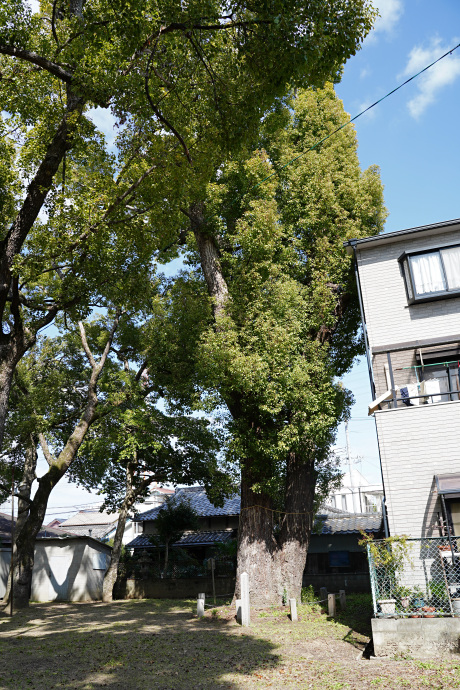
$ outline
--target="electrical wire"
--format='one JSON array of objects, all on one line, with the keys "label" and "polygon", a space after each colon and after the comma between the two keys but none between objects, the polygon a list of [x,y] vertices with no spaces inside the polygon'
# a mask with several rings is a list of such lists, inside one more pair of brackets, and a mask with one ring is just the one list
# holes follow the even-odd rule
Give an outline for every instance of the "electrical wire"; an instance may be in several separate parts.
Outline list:
[{"label": "electrical wire", "polygon": [[277,175],[284,169],[305,155],[318,147],[327,140],[352,123],[373,108],[405,86],[446,57],[451,54],[460,47],[460,42],[458,44],[431,63],[409,78],[382,97],[367,107],[359,113],[314,144],[305,151],[301,153],[283,165],[277,170],[273,172],[251,187],[246,193],[250,192],[261,185],[268,180]]}]

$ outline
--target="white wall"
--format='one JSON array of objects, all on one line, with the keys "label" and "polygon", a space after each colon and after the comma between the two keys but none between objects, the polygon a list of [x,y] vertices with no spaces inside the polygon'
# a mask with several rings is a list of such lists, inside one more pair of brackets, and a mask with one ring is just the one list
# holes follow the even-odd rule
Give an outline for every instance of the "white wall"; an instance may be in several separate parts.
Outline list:
[{"label": "white wall", "polygon": [[[96,542],[78,539],[54,539],[38,540],[36,544],[31,597],[32,601],[85,601],[102,599],[102,587],[105,568],[108,563],[110,549]],[[4,596],[10,561],[10,552],[3,549],[0,552],[0,597]],[[99,554],[107,555],[101,564]],[[100,565],[104,565],[104,569],[100,569]]]},{"label": "white wall", "polygon": [[405,286],[398,258],[405,251],[422,250],[460,241],[460,229],[427,237],[425,232],[412,236],[405,236],[399,241],[373,246],[358,245],[357,257],[366,319],[371,349],[415,340],[460,335],[460,298],[452,298],[408,306]]},{"label": "white wall", "polygon": [[435,490],[434,475],[439,474],[460,472],[460,401],[386,410],[375,412],[389,520],[390,534],[395,535],[405,534],[413,537],[430,536],[440,536],[435,524],[437,513],[441,511],[440,501]]}]

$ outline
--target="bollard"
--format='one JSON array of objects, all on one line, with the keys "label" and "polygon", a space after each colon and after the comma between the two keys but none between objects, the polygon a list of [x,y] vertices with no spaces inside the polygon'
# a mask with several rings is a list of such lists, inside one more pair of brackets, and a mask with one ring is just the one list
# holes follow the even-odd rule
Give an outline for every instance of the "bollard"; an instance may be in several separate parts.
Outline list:
[{"label": "bollard", "polygon": [[205,593],[200,593],[198,594],[197,605],[197,616],[199,617],[203,617],[205,612]]},{"label": "bollard", "polygon": [[289,598],[290,609],[291,621],[293,622],[297,622],[298,620],[296,603],[296,599],[295,598],[291,598],[290,600]]},{"label": "bollard", "polygon": [[327,602],[328,596],[328,592],[326,587],[321,587],[320,590],[320,598],[322,604],[323,602],[324,606]]},{"label": "bollard", "polygon": [[340,607],[342,611],[346,609],[346,597],[345,590],[339,590],[339,595]]},{"label": "bollard", "polygon": [[249,588],[249,584],[248,573],[242,573],[240,578],[241,600],[241,625],[246,627],[250,625],[250,611]]},{"label": "bollard", "polygon": [[237,623],[242,624],[242,605],[241,598],[240,600],[236,600],[236,617]]},{"label": "bollard", "polygon": [[328,594],[328,613],[329,617],[333,617],[333,619],[336,615],[336,595],[334,594]]}]

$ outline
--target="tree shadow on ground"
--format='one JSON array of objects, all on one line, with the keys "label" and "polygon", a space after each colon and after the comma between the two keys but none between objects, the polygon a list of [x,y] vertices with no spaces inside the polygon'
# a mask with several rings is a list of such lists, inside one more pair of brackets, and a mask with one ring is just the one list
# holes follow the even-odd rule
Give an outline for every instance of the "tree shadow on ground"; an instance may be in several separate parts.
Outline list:
[{"label": "tree shadow on ground", "polygon": [[336,620],[344,625],[348,626],[356,632],[363,635],[370,636],[371,632],[371,619],[373,615],[372,599],[370,594],[365,593],[363,594],[355,594],[348,596],[345,610],[343,611],[338,607]]},{"label": "tree shadow on ground", "polygon": [[199,620],[177,602],[151,601],[116,603],[112,605],[94,604],[35,605],[10,619],[0,618],[0,652],[2,660],[0,671],[0,687],[7,689],[63,687],[77,689],[106,687],[115,690],[153,687],[157,690],[170,690],[219,688],[232,690],[240,686],[238,677],[276,667],[280,660],[273,643],[251,635],[250,629],[243,630],[232,621],[207,618]]}]

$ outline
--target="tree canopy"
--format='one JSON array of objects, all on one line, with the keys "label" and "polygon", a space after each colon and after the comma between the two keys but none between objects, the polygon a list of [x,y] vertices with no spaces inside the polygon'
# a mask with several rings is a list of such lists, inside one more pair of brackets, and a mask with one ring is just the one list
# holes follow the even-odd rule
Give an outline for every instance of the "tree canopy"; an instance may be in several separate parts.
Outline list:
[{"label": "tree canopy", "polygon": [[[242,514],[240,522],[240,565],[256,579],[267,570],[258,559],[265,552],[271,568],[283,543],[305,557],[318,472],[328,472],[328,458],[338,423],[347,416],[353,398],[339,381],[362,349],[357,298],[352,265],[342,246],[345,240],[381,232],[386,215],[378,167],[360,171],[354,128],[346,127],[313,151],[306,153],[313,144],[348,120],[331,84],[322,89],[305,89],[266,116],[260,135],[260,149],[228,161],[208,186],[206,200],[189,208],[190,225],[185,252],[189,266],[169,289],[170,306],[163,316],[159,311],[157,330],[164,334],[163,348],[157,348],[149,365],[164,386],[172,409],[184,404],[222,410],[229,431],[228,460],[240,463],[242,478]],[[278,583],[260,581],[260,591],[299,587],[304,560],[294,575],[277,569]],[[166,344],[173,343],[180,362],[168,371],[161,368]],[[243,542],[259,542],[257,558],[253,549],[242,549]],[[274,524],[279,523],[280,538],[274,542]],[[176,315],[185,303],[187,311],[179,320]],[[281,166],[305,152],[293,165]],[[280,555],[283,563],[296,558]],[[180,372],[187,372],[186,382],[181,379]],[[269,177],[278,168],[280,173]]]}]

